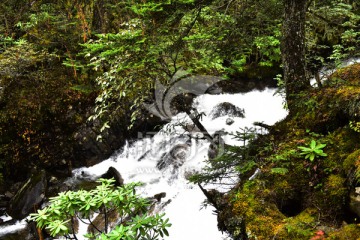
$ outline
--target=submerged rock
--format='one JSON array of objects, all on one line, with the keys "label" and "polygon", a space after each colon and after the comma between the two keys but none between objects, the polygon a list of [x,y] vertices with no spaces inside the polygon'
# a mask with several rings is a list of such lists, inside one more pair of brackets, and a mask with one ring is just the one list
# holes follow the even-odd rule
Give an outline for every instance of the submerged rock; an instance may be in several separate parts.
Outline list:
[{"label": "submerged rock", "polygon": [[7,213],[14,219],[23,219],[35,210],[36,206],[37,206],[44,200],[47,184],[45,171],[41,171],[40,173],[31,177],[18,192],[10,201],[9,206],[7,209]]},{"label": "submerged rock", "polygon": [[234,119],[230,118],[227,118],[226,121],[227,126],[228,125],[232,125],[234,123]]}]

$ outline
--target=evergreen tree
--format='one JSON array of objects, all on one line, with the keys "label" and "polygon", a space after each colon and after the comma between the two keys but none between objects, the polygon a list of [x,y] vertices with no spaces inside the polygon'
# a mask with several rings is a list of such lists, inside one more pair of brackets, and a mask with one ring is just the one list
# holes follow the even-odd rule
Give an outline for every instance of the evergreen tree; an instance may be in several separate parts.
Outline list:
[{"label": "evergreen tree", "polygon": [[309,81],[306,77],[305,45],[305,38],[306,8],[307,0],[284,0],[284,12],[285,12],[283,24],[282,49],[282,60],[284,72],[284,78],[287,103],[290,113],[294,112],[296,104],[297,96],[300,92],[305,90],[310,86]]}]

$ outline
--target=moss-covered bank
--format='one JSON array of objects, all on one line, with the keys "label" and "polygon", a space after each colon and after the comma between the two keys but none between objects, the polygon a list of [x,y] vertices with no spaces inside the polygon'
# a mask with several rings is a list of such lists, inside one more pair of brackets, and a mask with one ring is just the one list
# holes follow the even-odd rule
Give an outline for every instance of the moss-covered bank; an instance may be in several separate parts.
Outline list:
[{"label": "moss-covered bank", "polygon": [[[360,174],[360,132],[357,124],[360,120],[360,64],[356,64],[340,70],[331,77],[322,88],[314,88],[302,96],[303,100],[298,102],[298,111],[272,127],[268,135],[259,137],[254,143],[257,147],[257,151],[253,154],[257,167],[261,169],[262,174],[254,180],[243,180],[231,191],[217,200],[219,208],[218,220],[220,229],[230,232],[235,239],[360,239],[360,227],[356,210],[357,202],[355,189],[359,186]],[[309,148],[312,140],[318,144],[327,144],[322,149],[326,156],[314,152],[314,159],[305,157],[304,150],[299,149],[300,146]]]}]

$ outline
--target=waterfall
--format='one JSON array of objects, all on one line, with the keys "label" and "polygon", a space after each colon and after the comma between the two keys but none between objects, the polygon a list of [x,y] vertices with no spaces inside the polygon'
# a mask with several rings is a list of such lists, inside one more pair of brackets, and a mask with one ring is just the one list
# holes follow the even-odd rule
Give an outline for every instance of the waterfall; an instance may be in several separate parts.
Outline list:
[{"label": "waterfall", "polygon": [[[189,183],[186,178],[187,174],[201,169],[208,155],[209,142],[205,139],[196,139],[196,135],[201,138],[201,133],[194,131],[190,133],[185,130],[192,122],[185,113],[179,113],[157,133],[141,133],[136,141],[129,142],[119,151],[111,157],[94,166],[78,168],[73,171],[73,176],[64,183],[73,184],[84,179],[96,179],[102,175],[112,166],[120,172],[126,183],[133,182],[141,182],[145,184],[136,191],[145,197],[154,195],[166,191],[166,197],[162,199],[163,203],[168,202],[165,208],[158,210],[166,213],[166,217],[170,219],[172,226],[168,229],[170,234],[169,240],[199,239],[218,240],[227,238],[217,228],[217,219],[212,207],[201,209],[205,197],[197,185]],[[276,89],[266,89],[262,91],[256,91],[240,94],[201,95],[194,100],[193,108],[203,114],[201,122],[211,135],[220,130],[231,133],[245,127],[252,127],[255,121],[271,125],[285,117],[288,112],[282,108],[283,100],[279,95],[274,95]],[[221,116],[214,118],[212,112],[215,106],[225,101],[244,110],[245,119],[239,116]],[[233,139],[230,134],[224,136],[225,143],[232,145],[242,144]],[[85,233],[87,226],[80,226],[78,238],[82,239],[80,235]],[[220,191],[226,191],[226,187],[218,186]]]},{"label": "waterfall", "polygon": [[[75,169],[73,173],[74,177],[69,181],[75,181],[82,178],[88,178],[95,179],[105,173],[110,166],[115,167],[121,174],[126,182],[140,181],[146,184],[138,190],[145,196],[152,196],[161,192],[166,192],[166,196],[162,201],[171,201],[163,210],[173,225],[169,230],[171,240],[196,239],[218,240],[224,237],[217,229],[217,221],[212,208],[200,209],[205,198],[200,189],[186,180],[186,174],[202,168],[207,157],[208,148],[210,143],[206,140],[190,138],[184,128],[187,124],[191,124],[191,120],[183,112],[172,118],[171,122],[164,126],[162,130],[157,133],[141,134],[136,142],[126,144],[122,151],[108,159],[92,167]],[[274,95],[275,89],[267,89],[261,92],[257,91],[241,94],[201,95],[194,100],[193,108],[205,114],[200,121],[211,135],[220,130],[230,133],[245,127],[251,127],[254,121],[263,122],[270,125],[285,117],[287,113],[282,107],[282,97]],[[227,102],[245,110],[245,118],[233,116],[234,123],[230,125],[225,124],[229,116],[224,116],[212,119],[211,112],[218,103]],[[225,135],[225,143],[234,145],[239,144],[229,135]]]}]

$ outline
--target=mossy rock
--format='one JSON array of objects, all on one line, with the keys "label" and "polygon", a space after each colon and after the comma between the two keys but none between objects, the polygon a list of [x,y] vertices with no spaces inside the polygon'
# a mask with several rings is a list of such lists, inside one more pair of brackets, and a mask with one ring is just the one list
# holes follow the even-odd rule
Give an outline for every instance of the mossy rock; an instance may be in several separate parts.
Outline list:
[{"label": "mossy rock", "polygon": [[336,222],[337,219],[343,219],[346,202],[347,197],[349,193],[345,183],[347,179],[339,175],[330,174],[323,183],[321,183],[314,193],[309,197],[308,201],[308,205],[316,206],[321,212],[320,219],[326,222]]},{"label": "mossy rock", "polygon": [[344,81],[349,85],[349,84],[358,85],[360,84],[360,64],[358,63],[356,63],[349,66],[338,70],[331,76],[330,83],[338,82],[339,80]]},{"label": "mossy rock", "polygon": [[296,216],[288,218],[284,220],[284,224],[282,226],[278,231],[276,235],[276,239],[290,239],[297,240],[310,239],[315,233],[315,229],[318,224],[318,218],[317,220],[318,211],[314,209],[308,208],[310,209],[306,209]]},{"label": "mossy rock", "polygon": [[264,186],[263,182],[259,181],[249,181],[244,184],[243,188],[236,193],[233,198],[232,210],[232,215],[237,217],[246,223],[246,233],[249,239],[257,239],[259,240],[264,239],[269,239],[270,236],[275,236],[279,228],[283,224],[283,220],[285,217],[279,210],[275,204],[268,201],[265,201],[270,193]]},{"label": "mossy rock", "polygon": [[359,77],[360,73],[360,64],[353,64],[354,65],[341,69],[331,76],[331,77],[322,88],[315,88],[299,95],[299,101],[297,101],[297,112],[295,117],[291,118],[289,122],[292,128],[310,129],[312,131],[326,133],[349,124],[350,120],[360,121],[360,116],[358,116],[360,109],[360,81]]},{"label": "mossy rock", "polygon": [[348,172],[352,170],[357,164],[360,160],[360,149],[358,149],[356,150],[350,154],[348,156],[343,163],[343,167],[346,172]]},{"label": "mossy rock", "polygon": [[343,166],[344,170],[348,176],[348,182],[350,186],[353,186],[360,182],[360,149],[357,149],[349,155],[348,156],[343,163]]},{"label": "mossy rock", "polygon": [[350,225],[346,225],[335,231],[329,234],[327,239],[336,240],[358,240],[360,237],[360,226],[357,224],[348,224]]}]

